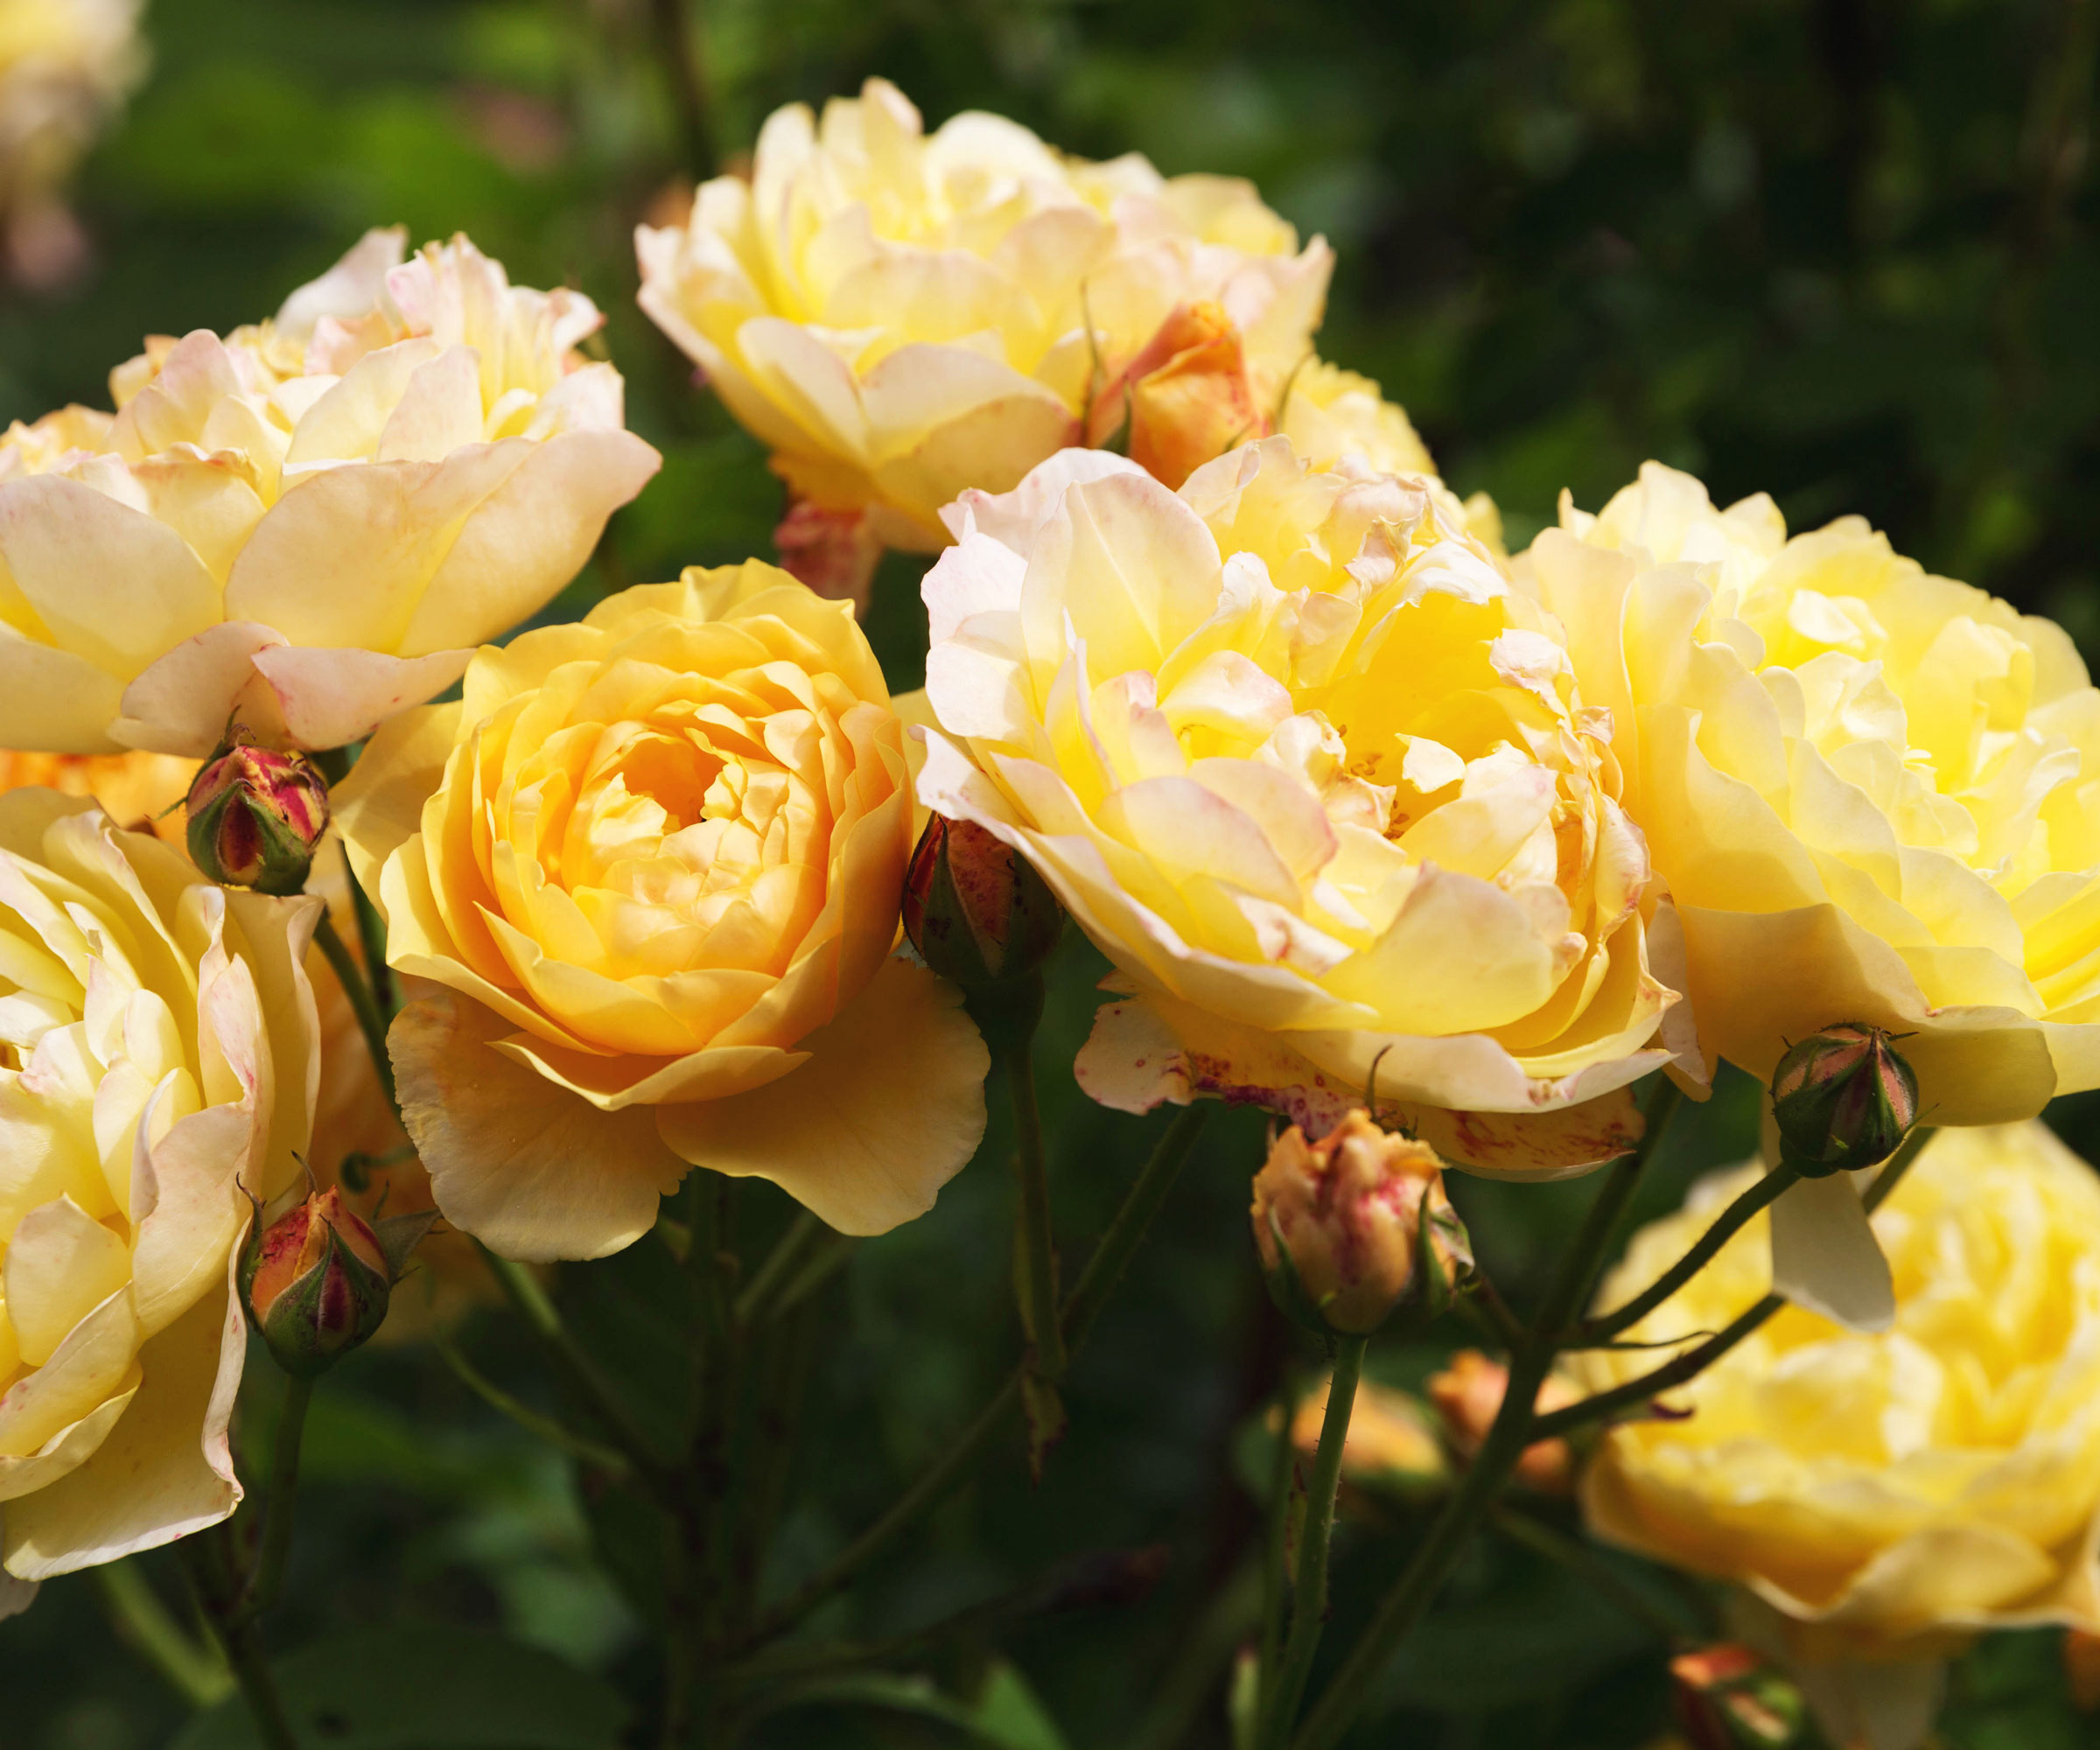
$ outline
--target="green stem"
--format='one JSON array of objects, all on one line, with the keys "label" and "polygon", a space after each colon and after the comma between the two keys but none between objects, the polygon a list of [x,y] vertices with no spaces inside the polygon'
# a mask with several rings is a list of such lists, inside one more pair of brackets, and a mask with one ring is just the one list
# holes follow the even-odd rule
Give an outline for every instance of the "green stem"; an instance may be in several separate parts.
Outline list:
[{"label": "green stem", "polygon": [[499,1255],[477,1240],[482,1259],[571,1391],[595,1416],[633,1466],[636,1477],[661,1502],[674,1503],[681,1497],[681,1480],[668,1467],[627,1406],[574,1337],[528,1268]]},{"label": "green stem", "polygon": [[335,928],[332,916],[324,906],[319,915],[315,939],[342,985],[364,1037],[376,1074],[390,1103],[399,1110],[394,1072],[387,1046],[388,1026],[360,967]]},{"label": "green stem", "polygon": [[253,1622],[227,1631],[225,1638],[229,1664],[247,1701],[265,1750],[299,1750],[299,1744],[264,1656]]},{"label": "green stem", "polygon": [[374,901],[351,872],[348,882],[363,955],[363,966],[378,1011],[390,1023],[399,1008],[398,994],[387,957],[388,940],[386,926]]},{"label": "green stem", "polygon": [[1293,1432],[1298,1399],[1287,1377],[1278,1396],[1282,1419],[1273,1455],[1262,1565],[1262,1630],[1258,1656],[1258,1694],[1271,1695],[1282,1650],[1286,1579],[1286,1552],[1294,1461]]},{"label": "green stem", "polygon": [[652,0],[652,10],[659,39],[660,53],[676,110],[682,150],[688,168],[698,181],[714,176],[716,164],[712,116],[696,37],[688,9],[689,0]]},{"label": "green stem", "polygon": [[200,1613],[218,1635],[233,1676],[243,1695],[265,1750],[300,1750],[262,1648],[256,1625],[252,1620],[240,1620],[239,1587],[226,1525],[180,1541],[177,1545]]},{"label": "green stem", "polygon": [[1611,1567],[1592,1546],[1521,1510],[1503,1505],[1493,1509],[1493,1523],[1509,1538],[1573,1573],[1620,1612],[1670,1646],[1683,1645],[1691,1637],[1685,1625],[1670,1615]]},{"label": "green stem", "polygon": [[747,1328],[768,1317],[772,1303],[793,1280],[811,1252],[820,1246],[824,1237],[831,1232],[814,1214],[805,1209],[799,1212],[736,1298],[733,1310],[736,1325]]},{"label": "green stem", "polygon": [[1522,1343],[1512,1354],[1502,1403],[1493,1425],[1416,1554],[1388,1593],[1291,1744],[1291,1750],[1333,1750],[1362,1708],[1372,1679],[1429,1608],[1528,1447],[1538,1438],[1536,1399],[1558,1354],[1553,1334],[1564,1331],[1588,1293],[1624,1214],[1681,1099],[1669,1078],[1658,1075],[1645,1110],[1643,1134],[1635,1150],[1612,1164]]},{"label": "green stem", "polygon": [[[949,1483],[976,1460],[1019,1400],[1023,1375],[1018,1368],[1005,1381],[977,1416],[881,1516],[826,1566],[760,1620],[748,1643],[754,1647],[776,1637],[848,1584],[943,1495]],[[1075,1358],[1186,1161],[1208,1115],[1206,1107],[1193,1105],[1180,1111],[1160,1138],[1064,1306],[1061,1322],[1068,1356]]]},{"label": "green stem", "polygon": [[574,1432],[556,1419],[535,1410],[486,1377],[442,1329],[433,1331],[431,1340],[451,1370],[471,1392],[517,1426],[619,1482],[632,1476],[632,1467],[625,1453]]},{"label": "green stem", "polygon": [[1273,1690],[1263,1698],[1260,1743],[1268,1750],[1283,1750],[1309,1678],[1327,1610],[1326,1578],[1334,1509],[1347,1435],[1368,1342],[1367,1336],[1353,1335],[1340,1339],[1308,1491],[1288,1635]]},{"label": "green stem", "polygon": [[193,1710],[212,1706],[234,1689],[235,1678],[217,1648],[199,1643],[165,1606],[136,1563],[119,1559],[91,1569],[114,1631]]},{"label": "green stem", "polygon": [[278,1419],[261,1545],[255,1565],[229,1617],[229,1626],[236,1634],[256,1621],[276,1601],[293,1536],[304,1428],[315,1382],[310,1378],[289,1375]]},{"label": "green stem", "polygon": [[1207,1106],[1196,1102],[1178,1111],[1155,1147],[1102,1238],[1092,1253],[1065,1306],[1061,1320],[1068,1354],[1075,1356],[1116,1287],[1184,1165],[1210,1114]]},{"label": "green stem", "polygon": [[[1783,1295],[1768,1293],[1719,1332],[1645,1375],[1540,1418],[1534,1438],[1550,1438],[1622,1412],[1640,1410],[1659,1394],[1690,1380],[1722,1357],[1774,1315],[1787,1303]],[[1919,1126],[1885,1165],[1862,1200],[1870,1214],[1892,1195],[1934,1132]]]},{"label": "green stem", "polygon": [[1560,1346],[1575,1348],[1608,1341],[1627,1331],[1684,1286],[1740,1229],[1800,1179],[1796,1168],[1783,1165],[1772,1168],[1731,1202],[1693,1246],[1675,1264],[1645,1290],[1611,1312],[1583,1321]]},{"label": "green stem", "polygon": [[1046,1166],[1033,1071],[1033,1041],[1044,999],[1039,974],[1007,1002],[1004,1024],[997,1028],[1015,1123],[1018,1185],[1017,1256],[1023,1279],[1016,1284],[1034,1353],[1034,1370],[1040,1377],[1055,1385],[1065,1376],[1067,1360],[1058,1315],[1058,1282]]}]

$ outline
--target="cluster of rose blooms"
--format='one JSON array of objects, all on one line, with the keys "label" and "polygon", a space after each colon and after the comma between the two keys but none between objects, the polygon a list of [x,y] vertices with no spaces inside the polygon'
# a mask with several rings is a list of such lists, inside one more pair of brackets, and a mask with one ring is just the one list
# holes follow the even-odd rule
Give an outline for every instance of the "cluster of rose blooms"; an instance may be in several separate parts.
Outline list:
[{"label": "cluster of rose blooms", "polygon": [[[381,230],[260,324],[149,342],[110,375],[114,412],[66,407],[0,442],[0,744],[24,751],[0,808],[0,1561],[18,1583],[108,1560],[217,1522],[241,1498],[227,1436],[252,1309],[336,1254],[305,1225],[242,1264],[250,1220],[399,1132],[356,1110],[362,1065],[339,967],[309,975],[309,942],[354,912],[342,861],[382,923],[398,1108],[446,1226],[516,1260],[593,1259],[634,1243],[690,1167],[769,1179],[837,1230],[873,1235],[923,1213],[983,1137],[988,1053],[955,980],[1037,956],[1068,914],[1115,969],[1074,1074],[1094,1100],[1130,1112],[1207,1098],[1261,1104],[1292,1124],[1257,1186],[1256,1236],[1272,1271],[1334,1332],[1368,1331],[1406,1293],[1468,1273],[1442,1169],[1545,1180],[1621,1158],[1642,1132],[1631,1088],[1657,1070],[1698,1099],[1723,1060],[1768,1083],[1805,1038],[1896,1128],[1865,1154],[1792,1152],[1786,1190],[1622,1336],[1662,1346],[1724,1327],[1775,1284],[1791,1304],[1584,1457],[1580,1498],[1599,1536],[1740,1586],[1745,1633],[1796,1661],[1832,1717],[1861,1706],[1892,1733],[1937,1659],[1979,1628],[2100,1620],[2100,1183],[2034,1120],[2054,1095],[2100,1086],[2100,696],[2062,630],[1905,558],[1856,517],[1791,536],[1768,497],[1717,509],[1698,481],[1660,466],[1508,556],[1492,506],[1450,494],[1400,409],[1312,352],[1331,263],[1237,181],[1074,160],[999,118],[963,115],[934,132],[879,81],[857,99],[772,117],[747,174],[703,186],[687,225],[639,234],[642,304],[769,453],[789,493],[782,556],[635,588],[494,645],[569,582],[659,460],[623,424],[620,376],[578,351],[600,317],[578,293],[520,289],[463,238],[414,254]],[[852,612],[885,547],[929,551],[926,690],[892,698]],[[1633,1240],[1596,1310],[1632,1303],[1760,1176],[1745,1166]],[[1406,1414],[1364,1387],[1343,1479],[1423,1472]],[[1545,1407],[1638,1380],[1658,1353],[1617,1346],[1564,1360]],[[1856,1180],[1922,1117],[1938,1133],[1872,1226]],[[1438,1385],[1452,1424],[1483,1434],[1502,1391],[1491,1364],[1466,1357]],[[189,854],[133,822],[190,789]],[[383,1282],[392,1252],[348,1217],[359,1270]],[[332,791],[301,754],[363,746]],[[1566,1448],[1535,1448],[1522,1477],[1566,1478]]]}]

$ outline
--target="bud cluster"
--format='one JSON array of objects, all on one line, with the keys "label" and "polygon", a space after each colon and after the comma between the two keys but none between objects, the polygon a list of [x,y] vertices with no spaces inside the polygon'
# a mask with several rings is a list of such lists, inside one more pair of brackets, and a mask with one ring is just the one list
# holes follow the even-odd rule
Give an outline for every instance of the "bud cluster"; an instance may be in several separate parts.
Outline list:
[{"label": "bud cluster", "polygon": [[1284,1312],[1323,1334],[1363,1335],[1376,1330],[1411,1292],[1434,1312],[1446,1305],[1473,1264],[1469,1240],[1444,1189],[1441,1158],[1424,1143],[1381,1129],[1362,1108],[1354,1110],[1328,1135],[1312,1143],[1294,1125],[1276,1140],[1254,1182],[1251,1214],[1254,1235],[1271,1292]]},{"label": "bud cluster", "polygon": [[1781,1138],[1782,1163],[1810,1178],[1878,1166],[1897,1150],[1919,1118],[1919,1096],[1914,1075],[1886,1032],[1861,1023],[1840,1023],[1794,1044],[1780,1060],[1772,1082],[1773,1111]]}]

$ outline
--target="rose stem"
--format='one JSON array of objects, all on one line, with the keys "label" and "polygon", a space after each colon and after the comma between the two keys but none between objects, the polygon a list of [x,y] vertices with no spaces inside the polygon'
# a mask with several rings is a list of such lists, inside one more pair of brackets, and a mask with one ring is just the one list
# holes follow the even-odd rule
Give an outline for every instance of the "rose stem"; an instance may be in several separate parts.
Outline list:
[{"label": "rose stem", "polygon": [[[1662,1391],[1689,1381],[1735,1347],[1786,1305],[1785,1296],[1769,1292],[1720,1332],[1647,1374],[1540,1418],[1534,1432],[1535,1439],[1559,1435],[1627,1410],[1638,1410]],[[1934,1132],[1918,1126],[1884,1166],[1862,1200],[1870,1214],[1890,1196]]]},{"label": "rose stem", "polygon": [[251,1625],[273,1604],[279,1591],[292,1539],[304,1429],[313,1389],[313,1379],[288,1375],[277,1423],[270,1480],[265,1502],[263,1527],[257,1560],[228,1616],[229,1626],[237,1632]]},{"label": "rose stem", "polygon": [[[977,1458],[1019,1397],[1023,1373],[1016,1368],[977,1416],[881,1516],[833,1561],[762,1618],[747,1644],[759,1646],[785,1632],[822,1601],[846,1586],[897,1536],[941,1499],[950,1482]],[[1077,1354],[1189,1155],[1209,1113],[1200,1103],[1181,1110],[1162,1135],[1066,1302],[1060,1322],[1068,1357]]]},{"label": "rose stem", "polygon": [[1801,1177],[1793,1166],[1783,1165],[1771,1169],[1738,1196],[1681,1258],[1639,1295],[1606,1314],[1580,1322],[1562,1340],[1561,1348],[1575,1348],[1607,1342],[1629,1329],[1690,1281],[1755,1214],[1767,1208]]},{"label": "rose stem", "polygon": [[234,1686],[234,1676],[218,1647],[196,1642],[158,1596],[137,1565],[130,1560],[117,1560],[90,1570],[116,1634],[194,1710],[216,1704]]},{"label": "rose stem", "polygon": [[1510,1355],[1508,1383],[1495,1422],[1420,1547],[1382,1603],[1291,1744],[1291,1750],[1333,1750],[1363,1705],[1370,1681],[1426,1611],[1536,1436],[1536,1396],[1557,1355],[1556,1340],[1584,1302],[1650,1158],[1668,1127],[1681,1096],[1667,1077],[1658,1076],[1644,1112],[1645,1125],[1637,1147],[1612,1164],[1522,1343]]},{"label": "rose stem", "polygon": [[387,1046],[388,1022],[382,1013],[368,980],[337,930],[325,903],[316,928],[315,939],[342,986],[362,1032],[376,1074],[390,1104],[399,1110],[394,1072]]},{"label": "rose stem", "polygon": [[[1273,1690],[1262,1697],[1260,1742],[1265,1750],[1282,1750],[1307,1684],[1327,1608],[1326,1576],[1335,1502],[1346,1438],[1368,1339],[1362,1334],[1340,1338],[1310,1482],[1291,1609],[1290,1629]],[[1292,1432],[1286,1425],[1281,1436],[1288,1446]]]}]

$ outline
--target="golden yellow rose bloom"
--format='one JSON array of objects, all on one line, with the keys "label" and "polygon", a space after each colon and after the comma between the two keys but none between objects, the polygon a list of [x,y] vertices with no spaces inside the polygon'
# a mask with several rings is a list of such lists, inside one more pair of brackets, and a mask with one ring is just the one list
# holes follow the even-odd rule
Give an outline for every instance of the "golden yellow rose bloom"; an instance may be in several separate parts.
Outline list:
[{"label": "golden yellow rose bloom", "polygon": [[462,237],[402,262],[402,233],[374,230],[327,274],[292,294],[273,320],[221,338],[206,331],[150,342],[147,352],[112,374],[115,415],[73,406],[0,438],[0,745],[80,754],[136,747],[198,756],[213,748],[234,714],[264,740],[321,748],[342,744],[457,681],[475,647],[542,606],[584,564],[611,512],[639,492],[661,459],[622,425],[622,382],[610,365],[588,363],[574,348],[602,319],[580,293],[522,289]]},{"label": "golden yellow rose bloom", "polygon": [[427,985],[396,1020],[390,1039],[406,1117],[445,1218],[512,1256],[537,1259],[603,1256],[644,1234],[689,1163],[771,1179],[842,1231],[877,1233],[923,1212],[981,1138],[987,1055],[953,988],[892,953],[913,828],[902,727],[851,612],[756,562],[622,592],[576,624],[540,628],[473,658],[461,702],[405,713],[375,735],[340,794],[338,816],[360,880],[386,912],[391,965]]},{"label": "golden yellow rose bloom", "polygon": [[[1789,1306],[1665,1403],[1688,1417],[1627,1422],[1606,1434],[1580,1486],[1587,1518],[1598,1534],[1663,1561],[1739,1583],[1775,1614],[1775,1635],[1805,1668],[1838,1661],[1917,1662],[1939,1656],[1967,1631],[2048,1621],[2100,1628],[2100,1180],[2038,1122],[1939,1132],[1872,1222],[1895,1273],[1894,1328],[1862,1335]],[[1760,1298],[1771,1283],[1761,1214],[1684,1288],[1624,1334],[1642,1342],[1719,1329]],[[1626,1302],[1672,1264],[1759,1169],[1750,1166],[1708,1178],[1679,1211],[1638,1233],[1599,1295],[1600,1310]],[[1568,1363],[1586,1388],[1601,1390],[1653,1368],[1656,1352],[1590,1350]]]},{"label": "golden yellow rose bloom", "polygon": [[1787,1043],[1838,1021],[1871,1022],[1902,1035],[1931,1124],[1979,1124],[2033,1116],[2054,1094],[2100,1086],[2100,699],[2062,628],[1902,558],[1858,517],[1789,538],[1772,501],[1760,496],[1718,512],[1698,481],[1652,463],[1595,518],[1563,505],[1562,527],[1540,536],[1524,565],[1541,600],[1562,620],[1586,699],[1612,710],[1627,802],[1683,920],[1690,1002],[1704,1049],[1767,1079]]},{"label": "golden yellow rose bloom", "polygon": [[967,487],[1006,492],[1056,448],[1126,430],[1133,455],[1154,457],[1170,486],[1232,444],[1283,428],[1330,454],[1361,453],[1380,468],[1427,469],[1427,458],[1405,417],[1367,381],[1310,361],[1333,259],[1323,240],[1305,245],[1242,180],[1198,174],[1166,178],[1137,154],[1098,164],[1067,157],[1010,120],[972,111],[926,135],[918,111],[887,81],[870,80],[858,98],[781,108],[762,128],[749,178],[722,177],[701,187],[689,223],[637,232],[643,309],[696,363],[731,410],[773,453],[774,467],[840,542],[852,541],[864,512],[866,563],[881,545],[934,551],[948,541],[938,512]]},{"label": "golden yellow rose bloom", "polygon": [[[928,574],[929,743],[919,794],[936,813],[977,822],[1031,859],[1115,968],[1128,1000],[1104,1006],[1076,1069],[1095,1099],[1130,1110],[1205,1093],[1262,1102],[1319,1134],[1362,1098],[1375,1060],[1382,1097],[1488,1115],[1548,1112],[1621,1088],[1669,1055],[1653,1043],[1674,994],[1649,969],[1648,855],[1620,807],[1607,718],[1585,706],[1548,620],[1464,529],[1460,507],[1432,480],[1311,469],[1278,437],[1207,464],[1175,494],[1119,457],[1075,450],[1046,461],[1012,494],[968,494],[950,513],[960,542]],[[1549,1163],[1509,1153],[1508,1126],[1426,1130],[1446,1157],[1529,1172]]]},{"label": "golden yellow rose bloom", "polygon": [[241,1499],[226,1432],[248,1340],[243,1316],[229,1294],[230,1254],[249,1216],[242,1189],[268,1200],[295,1182],[314,1107],[318,1065],[314,1001],[301,966],[319,902],[270,899],[206,882],[177,851],[145,834],[123,831],[87,801],[32,788],[0,796],[0,1564],[18,1578],[38,1579],[156,1545],[227,1517]]}]

